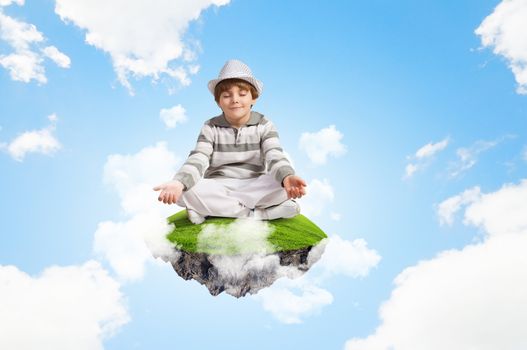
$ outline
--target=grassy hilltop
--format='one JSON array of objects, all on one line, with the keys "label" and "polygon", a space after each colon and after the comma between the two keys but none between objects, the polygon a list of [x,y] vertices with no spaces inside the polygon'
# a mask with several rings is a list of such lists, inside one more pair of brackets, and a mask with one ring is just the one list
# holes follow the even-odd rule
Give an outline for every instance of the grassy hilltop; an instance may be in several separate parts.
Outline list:
[{"label": "grassy hilltop", "polygon": [[[293,218],[287,219],[279,219],[267,221],[273,230],[268,238],[268,242],[274,247],[274,252],[295,250],[304,248],[315,245],[327,236],[322,230],[307,218],[300,214]],[[227,250],[229,254],[235,254],[239,253],[239,247],[233,246],[229,246],[229,242],[222,239],[208,244],[209,248],[199,250],[198,245],[198,235],[205,225],[212,224],[224,226],[232,223],[235,219],[219,217],[208,217],[205,222],[199,225],[192,224],[188,219],[186,210],[183,210],[167,218],[168,222],[174,224],[176,228],[166,236],[170,241],[178,245],[179,249],[189,252],[196,253],[202,252],[213,254],[223,249],[216,249],[218,245],[228,246]]]}]

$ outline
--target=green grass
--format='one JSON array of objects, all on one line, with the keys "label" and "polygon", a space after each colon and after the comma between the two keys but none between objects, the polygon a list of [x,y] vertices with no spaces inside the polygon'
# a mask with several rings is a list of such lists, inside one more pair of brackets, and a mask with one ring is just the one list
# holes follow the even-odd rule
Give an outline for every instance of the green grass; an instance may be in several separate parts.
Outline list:
[{"label": "green grass", "polygon": [[[202,252],[212,254],[216,254],[221,253],[230,255],[250,252],[256,248],[251,246],[250,242],[243,243],[246,247],[240,247],[240,244],[234,244],[226,237],[214,237],[202,244],[198,248],[198,235],[206,225],[213,224],[221,226],[225,226],[232,223],[235,219],[219,217],[208,217],[205,222],[199,225],[193,224],[188,220],[186,210],[183,210],[167,218],[169,223],[175,224],[175,229],[167,235],[168,240],[177,245],[179,249],[189,252]],[[327,236],[320,228],[303,215],[297,215],[296,217],[288,219],[279,219],[267,221],[271,227],[272,231],[268,238],[268,242],[271,245],[273,252],[295,250],[315,245],[320,241]]]}]

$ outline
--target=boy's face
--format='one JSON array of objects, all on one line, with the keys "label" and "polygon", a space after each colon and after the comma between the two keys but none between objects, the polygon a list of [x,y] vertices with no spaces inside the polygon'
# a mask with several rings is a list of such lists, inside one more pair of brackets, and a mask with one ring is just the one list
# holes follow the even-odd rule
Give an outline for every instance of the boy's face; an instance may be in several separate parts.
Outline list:
[{"label": "boy's face", "polygon": [[252,96],[250,90],[242,89],[235,85],[234,85],[227,90],[221,93],[218,102],[219,107],[222,109],[228,122],[238,127],[248,121],[251,111],[251,106],[255,104],[256,100]]}]

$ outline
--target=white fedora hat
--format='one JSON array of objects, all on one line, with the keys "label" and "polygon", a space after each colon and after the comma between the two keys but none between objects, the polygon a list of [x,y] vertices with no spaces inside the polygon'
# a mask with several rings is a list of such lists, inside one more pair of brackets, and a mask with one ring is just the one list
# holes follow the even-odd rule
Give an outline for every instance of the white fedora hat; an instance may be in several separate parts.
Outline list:
[{"label": "white fedora hat", "polygon": [[238,60],[233,59],[227,61],[221,70],[217,79],[209,80],[208,87],[210,92],[214,95],[214,91],[217,84],[222,80],[235,78],[243,80],[248,82],[253,85],[256,89],[259,95],[262,93],[263,87],[263,83],[255,78],[252,73],[251,69],[244,63]]}]

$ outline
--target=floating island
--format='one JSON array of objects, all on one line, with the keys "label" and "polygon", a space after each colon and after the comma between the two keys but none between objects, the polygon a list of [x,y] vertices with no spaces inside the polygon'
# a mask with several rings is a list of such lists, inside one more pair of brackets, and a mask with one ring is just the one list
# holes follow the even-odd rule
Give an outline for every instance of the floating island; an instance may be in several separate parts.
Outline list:
[{"label": "floating island", "polygon": [[167,258],[179,276],[187,280],[193,279],[206,286],[211,294],[215,296],[223,292],[239,298],[248,294],[254,294],[263,288],[268,287],[281,277],[297,278],[306,272],[322,256],[328,236],[309,219],[300,214],[293,218],[264,221],[249,219],[238,219],[218,217],[209,217],[202,224],[196,225],[189,221],[185,209],[167,218],[169,223],[174,225],[174,230],[167,235],[168,240],[174,244],[174,254]]}]

